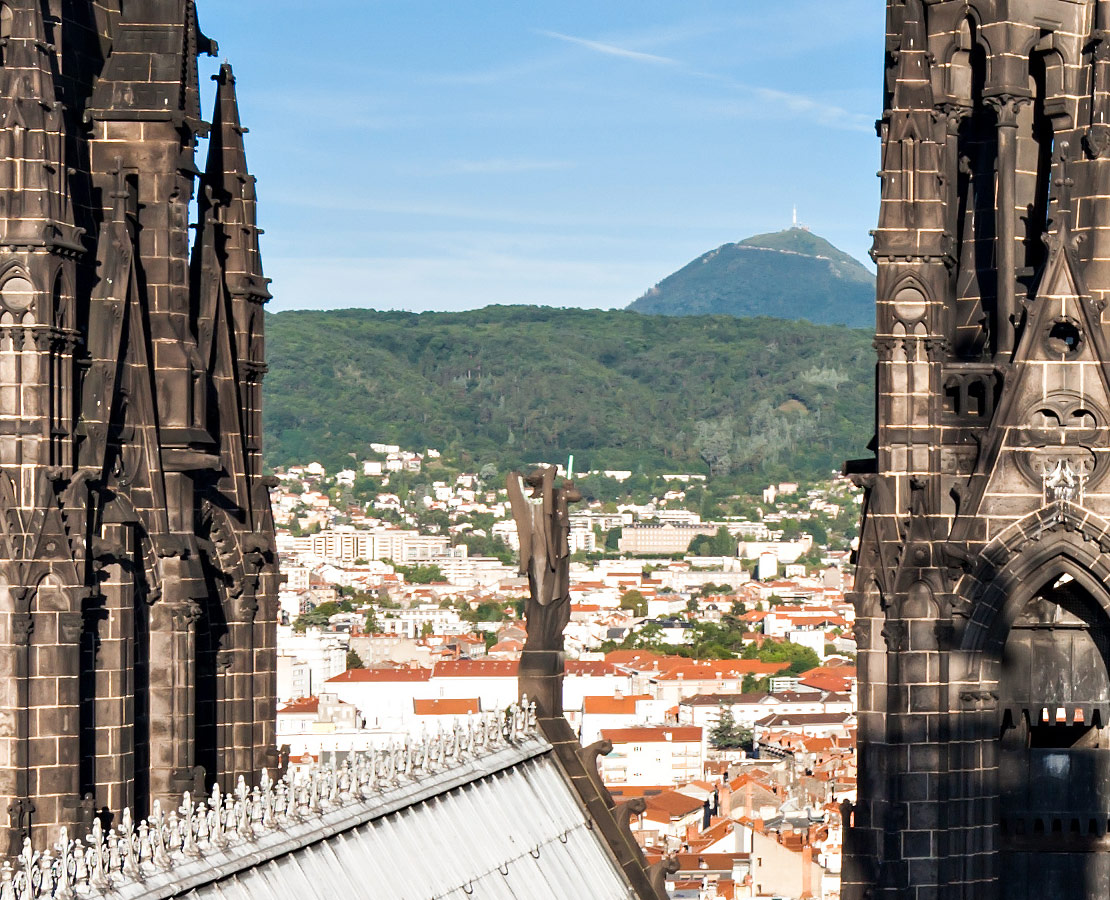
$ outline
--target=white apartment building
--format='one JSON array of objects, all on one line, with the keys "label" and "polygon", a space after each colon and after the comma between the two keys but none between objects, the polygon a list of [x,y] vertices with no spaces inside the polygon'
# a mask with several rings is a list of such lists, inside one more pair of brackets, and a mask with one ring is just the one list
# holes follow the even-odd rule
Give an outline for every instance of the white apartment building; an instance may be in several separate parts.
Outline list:
[{"label": "white apartment building", "polygon": [[290,656],[279,655],[276,660],[277,680],[277,697],[286,700],[308,697],[312,696],[312,676],[311,669],[306,661]]},{"label": "white apartment building", "polygon": [[[306,666],[309,674],[309,684],[301,687],[308,692],[298,696],[310,696],[322,689],[325,682],[346,670],[346,658],[347,654],[346,635],[325,633],[318,628],[310,627],[302,634],[295,633],[290,626],[278,626],[277,653],[280,668],[283,657],[299,661]],[[292,699],[295,695],[283,696],[279,690],[278,700]],[[295,666],[290,662],[289,671],[292,680]],[[291,680],[288,689],[294,686]]]},{"label": "white apartment building", "polygon": [[812,535],[804,534],[798,540],[790,541],[771,541],[761,540],[757,541],[747,540],[740,543],[738,555],[745,559],[759,559],[763,553],[773,553],[780,564],[791,564],[810,550],[813,545]]},{"label": "white apartment building", "polygon": [[579,734],[581,743],[586,747],[598,740],[602,731],[662,722],[666,713],[666,705],[647,694],[627,695],[618,692],[614,695],[585,696],[579,711],[566,708],[566,717]]},{"label": "white apartment building", "polygon": [[699,536],[715,536],[719,527],[714,524],[667,523],[661,524],[641,524],[624,527],[618,546],[621,553],[646,554],[658,553],[668,555],[686,552],[692,540]]},{"label": "white apartment building", "polygon": [[[439,568],[445,581],[460,587],[491,586],[499,584],[502,580],[516,576],[517,570],[515,566],[507,566],[498,559],[489,557],[447,556],[436,556],[430,562]],[[462,545],[461,550],[467,549]]]},{"label": "white apartment building", "polygon": [[601,738],[613,742],[613,751],[601,759],[603,781],[607,784],[664,785],[676,785],[702,777],[704,758],[703,729],[697,726],[634,726],[625,728],[605,729],[601,731]]},{"label": "white apartment building", "polygon": [[430,627],[432,633],[443,635],[469,633],[470,625],[462,620],[457,610],[442,608],[434,604],[421,604],[407,609],[391,610],[379,617],[378,624],[382,634],[397,635],[411,639],[421,636],[426,626]]},{"label": "white apartment building", "polygon": [[285,542],[291,551],[312,556],[325,561],[339,563],[352,563],[360,559],[371,561],[390,559],[399,564],[425,562],[437,556],[449,556],[460,552],[465,553],[465,547],[453,549],[447,536],[424,535],[412,530],[390,529],[358,530],[347,527],[338,527]]},{"label": "white apartment building", "polygon": [[309,589],[310,583],[310,577],[311,571],[308,567],[281,559],[280,572],[285,578],[283,589],[287,591],[298,592]]},{"label": "white apartment building", "polygon": [[722,710],[729,709],[737,725],[752,728],[756,722],[771,716],[833,716],[854,712],[854,705],[850,695],[825,692],[784,692],[760,694],[704,694],[682,700],[678,707],[678,721],[683,724],[697,725],[710,729],[718,723]]}]

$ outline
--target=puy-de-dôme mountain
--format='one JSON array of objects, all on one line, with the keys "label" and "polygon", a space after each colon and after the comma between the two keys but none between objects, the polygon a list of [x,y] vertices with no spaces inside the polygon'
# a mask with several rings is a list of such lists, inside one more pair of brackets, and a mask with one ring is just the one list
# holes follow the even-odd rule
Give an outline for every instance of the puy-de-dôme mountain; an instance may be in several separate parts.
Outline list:
[{"label": "puy-de-d\u00f4me mountain", "polygon": [[512,306],[457,313],[378,312],[369,310],[291,311],[266,316],[269,374],[265,381],[266,459],[273,466],[317,459],[329,466],[348,464],[374,441],[465,452],[478,465],[514,466],[575,455],[578,468],[630,469],[648,474],[689,471],[763,479],[825,476],[845,459],[860,456],[871,437],[873,362],[870,333],[837,326],[720,316],[673,318],[629,312]]},{"label": "puy-de-d\u00f4me mountain", "polygon": [[802,319],[821,324],[839,324],[862,328],[874,327],[875,277],[859,261],[834,247],[831,243],[803,228],[795,227],[784,231],[755,236],[711,250],[666,278],[629,306],[632,311],[670,316],[727,315],[742,317],[765,315],[788,319]]}]

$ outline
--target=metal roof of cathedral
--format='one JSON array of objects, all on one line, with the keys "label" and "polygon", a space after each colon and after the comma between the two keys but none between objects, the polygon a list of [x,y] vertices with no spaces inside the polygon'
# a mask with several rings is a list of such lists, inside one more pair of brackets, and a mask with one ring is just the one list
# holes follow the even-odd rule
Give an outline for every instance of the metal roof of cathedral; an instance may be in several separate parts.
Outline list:
[{"label": "metal roof of cathedral", "polygon": [[105,835],[97,825],[87,841],[66,841],[47,853],[33,853],[29,845],[15,868],[6,862],[0,874],[0,900],[170,900],[287,900],[361,900],[549,898],[556,900],[627,900],[636,896],[581,805],[530,711],[516,707],[503,718],[497,714],[472,718],[451,730],[386,749],[359,755],[338,766],[325,765],[248,790],[242,782],[234,795],[214,795],[166,814],[158,810],[136,828],[129,817]]}]

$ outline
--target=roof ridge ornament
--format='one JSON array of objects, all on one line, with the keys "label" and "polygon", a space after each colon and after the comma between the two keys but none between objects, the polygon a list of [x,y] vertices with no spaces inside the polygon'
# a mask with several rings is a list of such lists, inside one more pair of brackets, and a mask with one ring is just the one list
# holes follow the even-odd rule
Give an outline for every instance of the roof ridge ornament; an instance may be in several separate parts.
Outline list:
[{"label": "roof ridge ornament", "polygon": [[297,774],[291,770],[275,781],[265,769],[256,787],[249,788],[243,778],[225,795],[216,784],[209,796],[197,801],[186,791],[180,807],[166,815],[156,802],[150,817],[136,824],[129,809],[124,811],[120,825],[106,832],[98,817],[85,841],[70,839],[64,828],[55,847],[36,852],[28,839],[19,858],[4,860],[0,869],[0,900],[90,900],[107,897],[173,872],[178,866],[196,866],[199,859],[210,857],[241,857],[247,865],[257,862],[263,845],[273,845],[272,836],[296,825],[331,816],[338,809],[364,804],[402,784],[415,783],[538,737],[536,706],[525,698],[503,711],[473,715],[430,737],[425,733],[387,747],[354,753],[338,764],[335,755]]}]

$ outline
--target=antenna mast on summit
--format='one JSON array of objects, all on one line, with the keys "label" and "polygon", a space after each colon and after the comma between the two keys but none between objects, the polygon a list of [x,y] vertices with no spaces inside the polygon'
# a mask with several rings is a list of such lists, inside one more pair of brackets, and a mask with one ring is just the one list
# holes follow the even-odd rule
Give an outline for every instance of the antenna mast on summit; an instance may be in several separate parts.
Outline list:
[{"label": "antenna mast on summit", "polygon": [[792,227],[797,229],[798,225],[797,207],[795,203],[793,207]]}]

